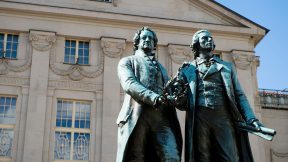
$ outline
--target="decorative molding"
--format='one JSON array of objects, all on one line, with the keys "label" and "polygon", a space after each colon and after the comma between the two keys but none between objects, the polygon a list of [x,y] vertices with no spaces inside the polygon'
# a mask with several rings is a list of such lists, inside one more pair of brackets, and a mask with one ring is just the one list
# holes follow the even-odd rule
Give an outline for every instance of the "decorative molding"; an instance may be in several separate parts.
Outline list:
[{"label": "decorative molding", "polygon": [[271,162],[274,162],[275,161],[273,157],[277,157],[282,159],[286,159],[287,158],[288,160],[288,153],[281,153],[274,151],[276,150],[270,149]]},{"label": "decorative molding", "polygon": [[11,135],[11,131],[12,132],[14,131],[9,129],[7,130],[8,129],[3,129],[1,130],[0,131],[0,156],[4,157],[11,156],[11,152],[13,140],[13,135]]},{"label": "decorative molding", "polygon": [[[78,81],[84,78],[85,77],[90,78],[94,78],[102,74],[104,67],[104,57],[102,53],[103,52],[97,52],[99,55],[100,61],[99,65],[95,66],[83,66],[75,64],[76,65],[65,65],[62,63],[60,63],[56,62],[56,52],[54,47],[53,46],[50,52],[50,67],[51,69],[55,74],[63,76],[67,76],[71,79],[75,81]],[[93,41],[91,41],[91,43],[96,43]]]},{"label": "decorative molding", "polygon": [[61,89],[77,90],[92,91],[101,91],[103,89],[103,85],[101,84],[95,84],[84,82],[67,81],[63,81],[49,80],[48,85],[50,88]]},{"label": "decorative molding", "polygon": [[193,59],[194,55],[190,47],[182,45],[180,45],[168,44],[168,51],[170,55],[173,62],[177,64],[181,64],[185,61],[191,61]]},{"label": "decorative molding", "polygon": [[56,38],[55,33],[50,32],[34,31],[30,31],[29,39],[32,45],[32,47],[39,51],[48,51],[53,45],[56,41]]},{"label": "decorative molding", "polygon": [[103,53],[107,56],[113,58],[115,58],[120,57],[120,56],[123,52],[125,49],[126,45],[126,41],[125,39],[111,38],[107,38],[103,37],[102,39],[101,37],[101,46],[103,50]]},{"label": "decorative molding", "polygon": [[18,86],[29,85],[30,80],[28,79],[30,78],[22,78],[10,77],[4,76],[6,77],[0,77],[0,84],[5,85],[14,85]]},{"label": "decorative molding", "polygon": [[255,59],[256,55],[255,57],[254,52],[244,51],[238,51],[234,50],[230,53],[232,53],[232,56],[235,64],[237,68],[242,69],[240,70],[245,70],[251,67],[251,65]]},{"label": "decorative molding", "polygon": [[[32,54],[31,45],[29,44],[27,44],[25,53],[26,57],[24,60],[20,60],[16,59],[17,60],[2,58],[0,60],[0,75],[3,75],[8,74],[9,71],[17,72],[21,72],[26,70],[30,68],[32,59]],[[27,37],[26,35],[26,38],[28,41]],[[21,38],[20,36],[19,38]],[[19,52],[19,49],[18,50]]]}]

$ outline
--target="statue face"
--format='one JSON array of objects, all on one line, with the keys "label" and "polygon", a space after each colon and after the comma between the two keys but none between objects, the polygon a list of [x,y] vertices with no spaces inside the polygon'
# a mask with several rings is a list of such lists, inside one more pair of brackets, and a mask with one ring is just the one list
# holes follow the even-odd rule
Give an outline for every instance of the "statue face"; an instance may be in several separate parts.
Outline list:
[{"label": "statue face", "polygon": [[142,31],[140,35],[140,39],[138,47],[138,49],[144,50],[142,51],[146,52],[151,52],[154,48],[154,37],[153,33],[148,30],[143,30],[145,31]]},{"label": "statue face", "polygon": [[199,34],[199,41],[200,47],[201,49],[210,50],[212,51],[214,47],[214,42],[212,37],[210,33],[206,32],[203,32]]}]

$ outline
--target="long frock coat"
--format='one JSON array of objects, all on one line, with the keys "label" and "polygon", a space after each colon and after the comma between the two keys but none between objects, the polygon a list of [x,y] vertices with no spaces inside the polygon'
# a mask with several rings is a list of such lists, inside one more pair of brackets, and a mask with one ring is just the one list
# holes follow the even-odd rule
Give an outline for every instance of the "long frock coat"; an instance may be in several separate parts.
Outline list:
[{"label": "long frock coat", "polygon": [[[211,73],[215,72],[220,71],[225,87],[226,92],[229,100],[229,107],[232,117],[235,122],[243,120],[248,121],[255,118],[255,116],[237,78],[237,75],[234,67],[232,63],[226,62],[214,56],[215,63],[213,65],[217,71],[210,71],[209,72],[210,68],[207,73]],[[186,110],[185,135],[185,162],[194,162],[193,137],[194,119],[195,111],[197,111],[197,107],[195,106],[197,87],[197,71],[196,62],[195,60],[189,63],[184,63],[182,67],[179,69],[178,74],[182,76],[186,80],[189,85],[188,96],[188,101],[186,106],[183,106],[183,109]],[[248,133],[239,131],[235,128],[236,136],[237,140],[237,144],[240,160],[240,162],[253,162],[253,160],[248,137]]]},{"label": "long frock coat", "polygon": [[[154,85],[154,81],[150,74],[156,72],[154,66],[149,62],[149,58],[145,56],[141,53],[136,52],[135,55],[129,56],[121,59],[118,65],[118,76],[120,80],[121,85],[125,93],[124,101],[116,122],[118,126],[118,139],[117,154],[117,158],[116,162],[122,162],[125,158],[125,152],[127,148],[127,144],[130,136],[132,132],[143,109],[152,107],[156,99],[159,95],[151,90],[151,86]],[[170,119],[172,124],[172,130],[176,138],[179,153],[179,157],[181,157],[182,147],[182,139],[180,127],[175,108],[171,108],[173,109]],[[157,62],[159,67],[162,74],[164,83],[166,83],[169,79],[166,71],[162,65]]]}]

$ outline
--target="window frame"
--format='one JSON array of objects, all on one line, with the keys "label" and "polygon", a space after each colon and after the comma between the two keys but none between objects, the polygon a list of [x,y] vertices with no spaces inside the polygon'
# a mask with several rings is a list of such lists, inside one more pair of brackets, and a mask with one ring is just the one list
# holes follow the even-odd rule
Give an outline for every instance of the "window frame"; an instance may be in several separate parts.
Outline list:
[{"label": "window frame", "polygon": [[[0,58],[1,59],[17,60],[18,58],[19,41],[20,34],[19,33],[11,32],[0,32],[0,34],[4,34],[3,45],[3,49],[5,50],[1,51],[0,52],[3,52],[3,56],[1,57]],[[6,57],[7,45],[8,34],[9,35],[13,35],[11,36],[17,35],[18,37],[16,49],[16,57],[14,58],[10,57]],[[13,51],[13,42],[14,42],[13,40],[11,44],[12,48],[11,48]],[[11,51],[11,55],[12,57],[12,53]]]},{"label": "window frame", "polygon": [[[92,129],[92,109],[93,101],[89,100],[74,99],[60,98],[56,98],[56,114],[54,124],[55,122],[55,128],[53,132],[54,133],[53,148],[53,162],[89,162],[91,159],[91,152],[92,146],[91,137],[93,132]],[[70,145],[70,155],[69,160],[65,159],[55,159],[55,150],[56,136],[56,132],[70,133],[71,134]],[[75,140],[74,137],[75,133],[84,134],[90,134],[88,148],[89,155],[88,156],[88,160],[75,160],[73,159],[74,155],[73,153],[74,149],[74,144]],[[72,102],[72,123],[71,127],[57,127],[57,118],[58,102],[60,99],[63,103],[63,101]],[[89,128],[75,128],[75,123],[76,105],[77,102],[89,104],[90,106],[90,124]]]},{"label": "window frame", "polygon": [[[91,54],[91,40],[83,39],[67,38],[65,38],[64,43],[64,53],[63,64],[75,65],[86,66],[90,66]],[[78,58],[79,60],[79,42],[85,42],[83,43],[87,42],[89,44],[88,53],[88,63],[86,64],[80,64],[77,61]],[[65,63],[66,51],[66,41],[74,41],[76,42],[75,49],[75,56],[74,63],[66,62]]]}]

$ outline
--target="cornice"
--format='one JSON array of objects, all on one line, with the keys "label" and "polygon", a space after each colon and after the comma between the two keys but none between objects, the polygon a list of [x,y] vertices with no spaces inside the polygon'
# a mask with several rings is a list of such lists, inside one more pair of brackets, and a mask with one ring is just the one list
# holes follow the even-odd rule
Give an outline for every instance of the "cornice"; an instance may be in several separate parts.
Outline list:
[{"label": "cornice", "polygon": [[57,19],[68,20],[83,21],[87,22],[89,21],[94,22],[98,22],[102,24],[114,24],[118,26],[121,25],[127,27],[127,24],[134,27],[139,27],[139,23],[141,24],[145,24],[154,28],[163,28],[171,30],[175,30],[176,27],[178,31],[179,30],[184,30],[189,33],[193,30],[204,28],[212,31],[212,30],[221,32],[234,33],[245,34],[249,35],[253,34],[258,35],[259,33],[251,28],[236,26],[209,23],[192,21],[175,19],[160,17],[155,16],[155,17],[140,15],[129,14],[117,12],[112,12],[97,10],[90,10],[78,8],[64,7],[55,6],[19,3],[5,1],[1,2],[0,0],[0,9],[6,13],[12,12],[17,13],[23,15],[27,14],[28,15],[39,16],[48,18],[49,17]]}]

